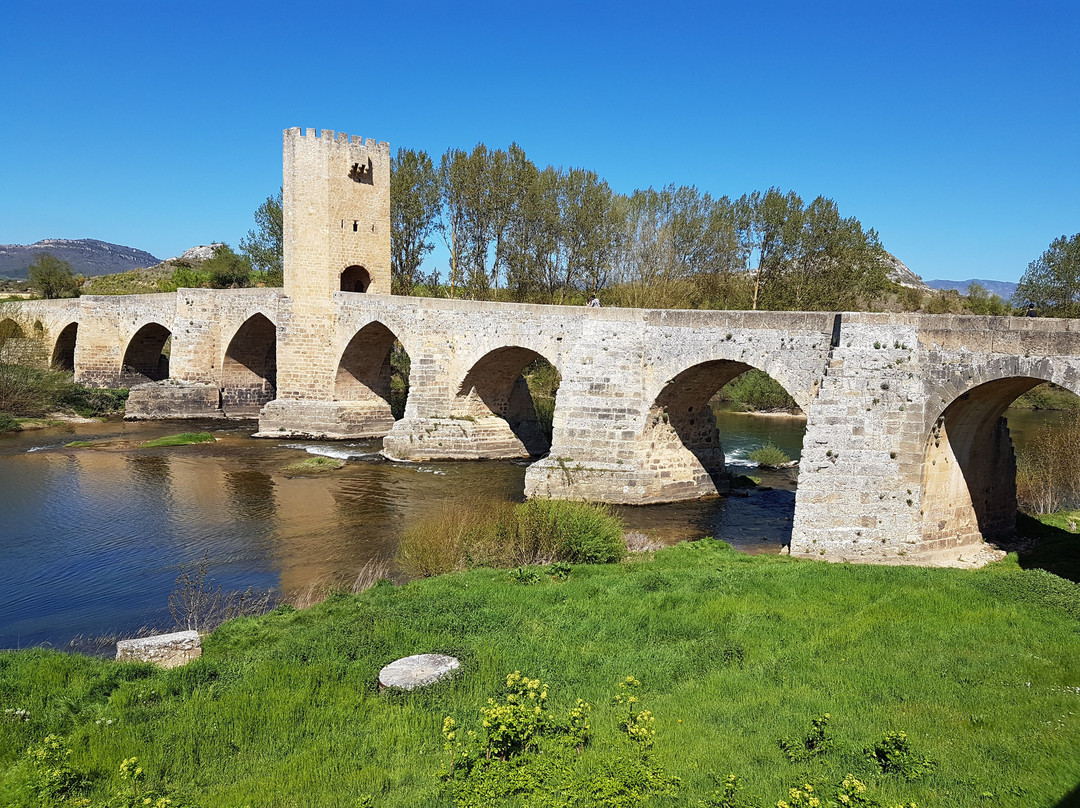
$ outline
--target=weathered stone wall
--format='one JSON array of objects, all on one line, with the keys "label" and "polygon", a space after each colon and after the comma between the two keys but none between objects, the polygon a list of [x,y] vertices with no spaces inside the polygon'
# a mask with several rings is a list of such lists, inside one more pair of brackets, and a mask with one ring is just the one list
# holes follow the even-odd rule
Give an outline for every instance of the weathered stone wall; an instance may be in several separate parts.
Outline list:
[{"label": "weathered stone wall", "polygon": [[49,301],[14,301],[0,304],[0,362],[10,362],[42,367],[47,367],[58,359],[62,365],[64,356],[55,355],[58,344],[63,355],[67,340],[61,343],[61,336],[68,327],[78,322],[79,299],[64,299]]},{"label": "weathered stone wall", "polygon": [[312,301],[325,305],[333,292],[342,290],[342,275],[349,267],[361,267],[371,283],[363,292],[390,293],[390,145],[324,129],[317,135],[315,130],[286,129],[283,138],[283,238],[286,294],[302,304]]},{"label": "weathered stone wall", "polygon": [[793,554],[841,560],[908,561],[969,555],[986,537],[1008,535],[1015,519],[1015,458],[1001,417],[1014,398],[1042,381],[1051,381],[1080,394],[1080,322],[1027,318],[849,313],[842,315],[841,329],[816,401],[808,411],[791,548]]},{"label": "weathered stone wall", "polygon": [[[172,333],[171,380],[135,389],[132,416],[253,414],[261,404],[260,433],[340,437],[383,436],[386,454],[405,459],[523,457],[547,450],[519,374],[537,356],[549,360],[561,375],[550,452],[526,472],[528,495],[643,503],[707,496],[724,490],[723,439],[706,404],[719,387],[750,366],[777,378],[808,415],[791,548],[797,556],[895,562],[968,554],[988,536],[1007,535],[1014,527],[1015,459],[1001,415],[1016,396],[1043,380],[1080,393],[1080,322],[1041,319],[872,314],[656,311],[522,305],[332,292],[326,306],[301,306],[277,290],[182,290],[175,295],[1,304],[0,324],[19,335],[6,341],[37,362],[56,352],[62,334],[74,335],[75,374],[88,383],[114,384],[140,330],[153,324]],[[403,419],[394,423],[389,406],[389,354],[397,340],[411,357],[411,389]]]}]

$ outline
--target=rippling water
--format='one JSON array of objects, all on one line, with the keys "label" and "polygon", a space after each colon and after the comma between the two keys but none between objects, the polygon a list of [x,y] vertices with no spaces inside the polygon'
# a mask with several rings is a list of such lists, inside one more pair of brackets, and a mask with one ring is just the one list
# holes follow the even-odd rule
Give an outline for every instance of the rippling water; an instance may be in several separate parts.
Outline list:
[{"label": "rippling water", "polygon": [[[212,577],[225,589],[268,588],[299,591],[311,585],[350,581],[371,557],[391,557],[403,529],[449,499],[462,496],[519,500],[523,497],[525,462],[395,463],[378,457],[381,441],[332,442],[252,440],[253,422],[85,423],[0,437],[0,649],[64,642],[73,636],[131,631],[145,625],[170,627],[168,600],[180,563],[195,562],[208,552]],[[760,473],[771,490],[700,502],[618,509],[629,527],[666,544],[712,534],[750,552],[777,552],[790,538],[794,501],[794,472]],[[750,473],[747,453],[770,440],[798,459],[805,422],[799,418],[719,413],[718,420],[732,472]],[[311,453],[346,460],[343,470],[313,477],[290,477],[282,469]],[[137,445],[156,437],[201,429],[215,433],[217,443],[151,450]],[[117,440],[110,448],[64,448],[73,440]]]}]

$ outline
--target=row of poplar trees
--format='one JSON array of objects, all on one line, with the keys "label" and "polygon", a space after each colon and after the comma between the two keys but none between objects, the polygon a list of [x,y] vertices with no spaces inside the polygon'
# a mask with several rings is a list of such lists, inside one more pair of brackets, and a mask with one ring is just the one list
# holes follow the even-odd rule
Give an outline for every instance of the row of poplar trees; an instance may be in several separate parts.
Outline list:
[{"label": "row of poplar trees", "polygon": [[[821,196],[806,204],[797,194],[773,188],[735,198],[713,196],[692,186],[639,189],[628,195],[616,193],[593,170],[536,166],[516,143],[503,152],[480,144],[471,151],[449,149],[437,164],[423,151],[400,148],[392,161],[391,202],[393,292],[567,304],[597,293],[615,305],[812,310],[849,310],[887,290],[885,255],[874,230],[864,230],[857,218],[842,218],[834,201]],[[450,253],[449,266],[425,272],[425,259],[440,240]]]}]

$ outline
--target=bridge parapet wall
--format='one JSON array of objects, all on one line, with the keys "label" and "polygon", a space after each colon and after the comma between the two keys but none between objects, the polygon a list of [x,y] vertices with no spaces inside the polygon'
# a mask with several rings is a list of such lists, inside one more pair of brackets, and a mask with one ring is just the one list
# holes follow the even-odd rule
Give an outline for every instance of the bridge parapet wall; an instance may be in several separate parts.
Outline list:
[{"label": "bridge parapet wall", "polygon": [[100,387],[120,387],[123,380],[123,360],[128,344],[139,329],[150,324],[157,324],[172,333],[176,311],[176,296],[173,292],[161,294],[116,296],[85,296],[79,299],[79,332],[75,352],[75,378],[79,383]]},{"label": "bridge parapet wall", "polygon": [[10,362],[44,368],[51,363],[56,342],[64,328],[78,320],[79,300],[74,298],[51,300],[29,300],[0,303],[0,323],[10,320],[22,335],[10,336],[2,332],[7,330],[0,327],[0,362]]}]

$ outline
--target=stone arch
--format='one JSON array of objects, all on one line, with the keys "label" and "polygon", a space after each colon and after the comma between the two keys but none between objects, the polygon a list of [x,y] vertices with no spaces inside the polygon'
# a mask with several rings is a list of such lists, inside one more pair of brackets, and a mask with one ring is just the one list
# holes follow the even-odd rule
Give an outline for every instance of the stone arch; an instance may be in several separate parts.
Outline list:
[{"label": "stone arch", "polygon": [[720,433],[710,402],[721,388],[755,366],[742,361],[731,359],[708,359],[685,369],[666,382],[654,399],[645,419],[642,436],[647,455],[646,467],[659,469],[658,476],[665,481],[663,500],[691,499],[726,492],[728,488],[726,461]]},{"label": "stone arch", "polygon": [[362,293],[366,292],[371,283],[370,273],[363,267],[358,265],[351,265],[342,271],[340,278],[340,290],[347,292],[357,292]]},{"label": "stone arch", "polygon": [[340,356],[335,378],[334,402],[348,402],[351,420],[363,419],[370,430],[385,432],[393,426],[394,421],[403,415],[408,378],[402,388],[395,387],[393,374],[395,352],[407,362],[408,356],[394,332],[381,322],[375,321],[363,326],[350,340]]},{"label": "stone arch", "polygon": [[75,372],[75,353],[77,341],[78,322],[71,322],[60,331],[55,342],[51,356],[51,366],[57,369],[69,372]]},{"label": "stone arch", "polygon": [[21,325],[15,320],[11,318],[5,318],[0,321],[0,340],[13,339],[25,339],[25,333]]},{"label": "stone arch", "polygon": [[490,351],[473,364],[457,390],[452,410],[452,417],[470,420],[480,423],[493,417],[505,422],[512,434],[512,439],[518,442],[526,454],[536,457],[545,454],[550,450],[550,442],[540,426],[531,393],[522,374],[528,365],[539,359],[551,360],[536,351],[518,346],[506,346]]},{"label": "stone arch", "polygon": [[160,323],[150,322],[138,329],[129,340],[123,357],[119,386],[126,387],[167,379],[169,375],[168,343],[172,332]]},{"label": "stone arch", "polygon": [[1016,488],[1016,462],[1005,412],[1016,398],[1047,380],[1039,376],[1005,376],[971,386],[951,398],[927,430],[922,469],[921,522],[922,547],[930,553],[950,551],[1009,536],[1015,531],[1017,505]]},{"label": "stone arch", "polygon": [[0,361],[15,362],[22,360],[26,349],[26,335],[22,326],[15,320],[11,318],[2,318],[0,322]]},{"label": "stone arch", "polygon": [[233,414],[255,414],[265,404],[275,398],[277,365],[276,360],[276,325],[262,313],[255,313],[242,323],[230,340],[223,359],[221,372],[222,408]]},{"label": "stone arch", "polygon": [[34,334],[36,338],[43,338],[45,333],[45,328],[41,321],[42,320],[36,320],[33,324],[33,328]]}]

